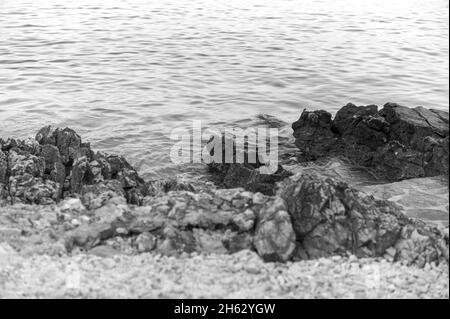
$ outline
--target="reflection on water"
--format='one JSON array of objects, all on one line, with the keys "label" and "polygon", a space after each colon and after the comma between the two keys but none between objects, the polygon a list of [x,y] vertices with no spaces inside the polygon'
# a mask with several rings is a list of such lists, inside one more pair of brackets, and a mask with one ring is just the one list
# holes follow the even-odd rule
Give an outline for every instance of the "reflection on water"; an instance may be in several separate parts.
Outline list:
[{"label": "reflection on water", "polygon": [[273,1],[239,0],[215,1],[205,0],[174,0],[152,1],[145,0],[109,1],[92,0],[66,1],[0,0],[0,136],[26,136],[48,123],[75,128],[97,148],[126,155],[145,174],[174,172],[167,156],[172,143],[168,137],[172,128],[191,125],[191,119],[201,119],[205,125],[230,123],[246,127],[253,124],[258,114],[268,113],[288,122],[296,121],[302,108],[325,108],[332,111],[349,102],[382,104],[391,100],[410,106],[422,105],[442,109],[448,108],[448,0],[361,1],[357,0]]}]

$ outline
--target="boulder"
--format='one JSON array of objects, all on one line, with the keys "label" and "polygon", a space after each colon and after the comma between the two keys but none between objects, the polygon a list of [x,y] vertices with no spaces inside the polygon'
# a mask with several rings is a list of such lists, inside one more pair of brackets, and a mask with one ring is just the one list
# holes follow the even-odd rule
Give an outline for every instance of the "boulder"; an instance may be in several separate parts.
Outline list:
[{"label": "boulder", "polygon": [[[242,187],[249,191],[256,192],[260,192],[267,195],[272,195],[275,193],[276,183],[291,175],[280,164],[275,172],[269,173],[265,170],[266,166],[261,160],[259,154],[259,150],[256,146],[256,153],[251,152],[247,149],[248,143],[243,153],[243,162],[237,161],[237,155],[236,144],[233,138],[231,142],[232,137],[223,135],[221,140],[222,150],[222,162],[217,162],[213,160],[208,166],[210,170],[215,176],[215,180],[218,184],[227,188],[235,188]],[[231,163],[227,163],[224,159],[226,158],[226,145],[232,145],[232,159]],[[216,137],[212,137],[209,143],[213,142]],[[210,155],[214,155],[214,150],[212,150]]]},{"label": "boulder", "polygon": [[426,109],[422,107],[410,108],[393,103],[388,103],[378,112],[376,105],[358,106],[349,103],[337,112],[335,118],[331,120],[331,114],[325,111],[303,111],[299,120],[292,124],[297,147],[301,150],[300,160],[304,162],[332,156],[344,156],[355,164],[367,167],[379,178],[394,181],[410,178],[444,175],[448,174],[449,149],[449,130],[448,113],[436,110]]},{"label": "boulder", "polygon": [[113,183],[109,181],[118,181],[111,189],[118,196],[124,196],[130,204],[140,204],[147,193],[148,188],[145,182],[123,157],[94,152],[88,143],[83,143],[79,135],[73,130],[69,128],[61,129],[48,126],[38,131],[35,140],[20,140],[10,139],[6,141],[0,140],[0,199],[7,199],[25,203],[44,204],[56,202],[67,197],[83,196],[88,205],[97,205],[105,199],[101,199],[92,204],[95,196],[100,196],[100,191],[106,188],[110,191]]},{"label": "boulder", "polygon": [[329,112],[320,110],[311,112],[306,110],[304,110],[301,115],[299,120],[293,123],[292,127],[294,131],[295,143],[299,149],[303,151],[303,160],[307,161],[314,160],[320,157],[322,157],[329,153],[336,145],[338,138],[332,129],[332,117]]},{"label": "boulder", "polygon": [[287,211],[284,201],[280,198],[278,198],[267,204],[261,211],[258,218],[258,226],[257,226],[254,238],[254,243],[257,253],[266,261],[277,261],[284,262],[290,260],[296,247],[296,236],[291,221],[291,217]]},{"label": "boulder", "polygon": [[[448,244],[443,233],[437,228],[416,220],[406,217],[398,206],[388,201],[375,199],[349,187],[346,183],[336,181],[329,178],[324,179],[312,174],[305,174],[299,173],[285,180],[281,185],[277,195],[284,201],[287,211],[291,217],[296,239],[303,258],[311,259],[336,255],[343,255],[351,254],[361,257],[381,257],[385,255],[388,249],[395,249],[394,260],[401,260],[421,266],[429,262],[448,262]],[[281,211],[286,209],[282,206],[277,210]]]}]

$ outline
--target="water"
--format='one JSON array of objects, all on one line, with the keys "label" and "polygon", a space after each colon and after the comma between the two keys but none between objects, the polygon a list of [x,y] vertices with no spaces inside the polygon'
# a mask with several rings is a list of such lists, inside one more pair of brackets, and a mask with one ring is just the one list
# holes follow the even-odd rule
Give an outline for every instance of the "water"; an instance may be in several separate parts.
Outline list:
[{"label": "water", "polygon": [[411,106],[421,105],[446,110],[449,104],[448,23],[448,0],[377,0],[371,1],[347,0],[281,1],[226,0],[154,1],[146,0],[110,1],[87,0],[69,1],[0,0],[0,136],[28,136],[45,124],[73,127],[96,148],[125,155],[145,176],[158,176],[175,173],[180,169],[169,162],[170,132],[174,127],[189,127],[193,119],[203,120],[204,125],[238,125],[244,127],[256,124],[257,114],[270,114],[290,123],[296,120],[303,108],[335,110],[350,101],[359,104],[396,102]]}]

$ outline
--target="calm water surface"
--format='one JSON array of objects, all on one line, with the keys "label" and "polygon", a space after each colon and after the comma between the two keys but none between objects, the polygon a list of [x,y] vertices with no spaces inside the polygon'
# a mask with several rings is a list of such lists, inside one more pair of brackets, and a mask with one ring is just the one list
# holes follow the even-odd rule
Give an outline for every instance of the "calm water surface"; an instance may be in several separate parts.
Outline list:
[{"label": "calm water surface", "polygon": [[335,110],[348,102],[383,104],[390,100],[410,106],[420,105],[448,110],[449,98],[449,49],[448,0],[361,1],[357,0],[273,1],[233,0],[222,1],[204,0],[138,0],[108,1],[88,0],[68,1],[0,0],[0,136],[28,136],[45,124],[73,127],[98,149],[123,154],[147,176],[173,174],[178,169],[168,160],[171,130],[176,127],[189,127],[193,119],[203,120],[204,125],[255,125],[258,114],[270,114],[288,122],[296,120],[303,108]]}]

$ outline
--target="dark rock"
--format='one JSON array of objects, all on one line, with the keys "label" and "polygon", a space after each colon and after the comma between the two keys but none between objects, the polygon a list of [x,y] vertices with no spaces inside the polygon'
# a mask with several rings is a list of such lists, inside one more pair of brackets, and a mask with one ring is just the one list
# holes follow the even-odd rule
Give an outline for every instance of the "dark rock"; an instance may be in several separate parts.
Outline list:
[{"label": "dark rock", "polygon": [[7,154],[5,154],[0,148],[0,185],[6,185],[8,181],[8,167]]},{"label": "dark rock", "polygon": [[12,202],[21,202],[33,204],[46,204],[54,202],[58,196],[58,185],[52,181],[44,179],[45,165],[44,159],[31,154],[23,155],[16,152],[16,150],[11,150],[8,155],[8,164],[9,178],[7,187],[9,191],[8,194]]},{"label": "dark rock", "polygon": [[314,160],[327,154],[336,146],[338,138],[332,129],[332,124],[331,114],[326,111],[314,111],[312,112],[304,110],[301,115],[299,120],[293,123],[292,127],[294,131],[295,143],[299,149],[303,151],[304,160]]},{"label": "dark rock", "polygon": [[276,187],[276,183],[291,175],[291,174],[280,166],[278,170],[273,174],[266,174],[262,173],[257,169],[246,166],[243,164],[222,164],[222,168],[220,170],[222,182],[225,187],[230,188],[242,187],[253,192],[260,192],[267,195],[273,195]]},{"label": "dark rock", "polygon": [[[107,185],[108,195],[112,184],[114,184],[113,191],[117,196],[124,196],[130,204],[140,205],[147,194],[148,187],[144,181],[123,157],[101,153],[95,154],[88,143],[83,143],[80,137],[74,130],[68,128],[62,129],[48,126],[41,129],[36,136],[36,140],[20,140],[10,139],[6,141],[0,140],[0,190],[0,198],[27,203],[49,203],[58,201],[68,196],[83,195],[89,205],[97,205],[104,200],[94,200]],[[109,183],[116,180],[118,184]]]},{"label": "dark rock", "polygon": [[446,122],[440,114],[445,113],[440,111],[426,109],[422,107],[410,108],[393,103],[387,103],[380,112],[381,114],[391,126],[391,138],[397,140],[403,144],[417,150],[422,151],[424,150],[424,143],[423,141],[425,137],[446,138],[449,134],[449,126],[448,119]]},{"label": "dark rock", "polygon": [[[267,195],[274,195],[277,183],[292,174],[286,170],[279,164],[275,172],[271,173],[267,173],[265,163],[262,163],[259,154],[259,150],[256,146],[256,153],[249,152],[246,144],[242,162],[237,161],[236,146],[234,139],[230,142],[231,137],[226,136],[222,136],[222,162],[220,163],[214,161],[208,165],[209,169],[215,175],[217,183],[227,188],[236,188],[241,187],[253,192],[260,192]],[[226,142],[233,146],[233,150],[232,159],[231,163],[226,163],[224,159],[226,158]],[[214,137],[209,141],[214,143]],[[214,155],[213,150],[210,155]]]},{"label": "dark rock", "polygon": [[[373,116],[377,114],[378,110],[378,106],[374,105],[362,106],[357,106],[349,102],[348,104],[341,108],[336,114],[333,122],[333,126],[338,133],[342,134],[348,130],[353,124],[353,122],[369,116]],[[331,115],[330,120],[331,122]]]},{"label": "dark rock", "polygon": [[449,134],[448,113],[419,107],[412,109],[388,102],[381,111],[377,112],[377,107],[373,105],[358,107],[352,104],[348,104],[339,110],[333,120],[327,111],[304,111],[298,121],[293,124],[295,142],[302,152],[299,159],[303,161],[309,161],[331,156],[344,156],[355,164],[367,167],[380,178],[390,180],[399,180],[407,178],[442,175],[448,173],[448,138]]},{"label": "dark rock", "polygon": [[44,145],[49,144],[57,147],[61,156],[62,161],[65,165],[69,164],[74,161],[82,147],[81,137],[73,130],[69,128],[62,129],[58,128],[54,128],[49,126],[43,128],[38,132],[36,136],[36,140],[39,144]]}]

